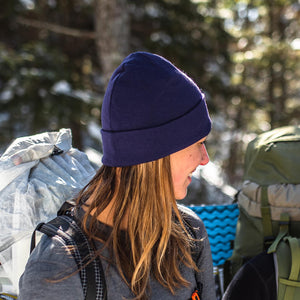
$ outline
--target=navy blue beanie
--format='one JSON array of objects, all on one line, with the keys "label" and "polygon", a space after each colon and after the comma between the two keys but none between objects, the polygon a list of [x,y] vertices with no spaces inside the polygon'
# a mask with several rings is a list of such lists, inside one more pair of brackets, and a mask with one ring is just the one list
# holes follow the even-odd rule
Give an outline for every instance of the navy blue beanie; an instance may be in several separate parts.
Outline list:
[{"label": "navy blue beanie", "polygon": [[211,121],[208,113],[204,95],[192,80],[167,60],[160,56],[145,52],[137,52],[129,55],[114,72],[110,80],[105,94],[101,112],[102,126],[103,157],[102,161],[104,165],[118,167],[134,165],[156,160],[171,154],[187,147],[207,136],[211,129]]}]

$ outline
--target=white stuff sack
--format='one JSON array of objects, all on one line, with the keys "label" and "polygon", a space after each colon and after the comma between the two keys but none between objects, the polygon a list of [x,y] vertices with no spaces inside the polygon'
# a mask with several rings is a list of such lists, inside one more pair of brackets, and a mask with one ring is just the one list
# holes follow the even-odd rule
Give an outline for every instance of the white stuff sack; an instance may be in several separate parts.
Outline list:
[{"label": "white stuff sack", "polygon": [[19,138],[14,141],[0,158],[0,275],[0,291],[13,293],[17,294],[19,277],[23,272],[29,255],[31,234],[39,222],[45,222],[54,218],[63,202],[72,198],[86,185],[95,174],[95,170],[88,159],[86,154],[72,147],[72,137],[70,129],[62,129],[58,132],[48,132],[26,137]]}]

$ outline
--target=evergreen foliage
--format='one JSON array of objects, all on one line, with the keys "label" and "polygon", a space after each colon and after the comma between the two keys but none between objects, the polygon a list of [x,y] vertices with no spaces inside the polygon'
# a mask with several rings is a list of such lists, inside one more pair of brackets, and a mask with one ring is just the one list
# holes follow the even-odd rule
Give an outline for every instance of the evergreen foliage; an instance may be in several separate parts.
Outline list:
[{"label": "evergreen foliage", "polygon": [[[299,28],[300,3],[290,0],[157,0],[127,0],[130,23],[130,37],[127,44],[130,51],[142,50],[154,52],[163,55],[192,77],[206,93],[209,108],[213,115],[214,124],[209,146],[211,159],[222,164],[231,184],[239,184],[242,172],[244,146],[254,134],[283,125],[299,124],[300,114],[300,49]],[[2,150],[16,137],[67,127],[72,128],[74,145],[80,149],[88,143],[99,146],[90,136],[88,125],[94,121],[100,126],[100,112],[107,74],[103,74],[99,53],[95,41],[95,34],[102,36],[100,32],[95,32],[96,11],[94,6],[96,1],[101,4],[101,0],[69,0],[65,1],[49,0],[13,0],[2,3],[0,17],[0,146]]]}]

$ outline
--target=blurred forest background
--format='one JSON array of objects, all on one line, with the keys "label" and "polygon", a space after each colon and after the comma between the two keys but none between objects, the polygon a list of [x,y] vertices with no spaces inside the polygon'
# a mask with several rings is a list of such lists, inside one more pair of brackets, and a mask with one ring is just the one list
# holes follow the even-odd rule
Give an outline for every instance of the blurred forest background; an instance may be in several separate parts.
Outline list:
[{"label": "blurred forest background", "polygon": [[213,121],[213,129],[207,145],[211,160],[221,168],[228,184],[235,187],[240,185],[243,173],[243,155],[248,142],[261,132],[284,125],[299,124],[300,112],[300,1],[283,0],[95,0],[12,0],[1,1],[0,20],[0,155],[16,137],[71,127],[73,135],[73,146],[83,150],[89,146],[101,151],[99,129],[101,125],[100,114],[102,101],[107,82],[113,71],[123,58],[132,51],[143,50],[163,55],[188,74],[205,91],[208,105]]}]

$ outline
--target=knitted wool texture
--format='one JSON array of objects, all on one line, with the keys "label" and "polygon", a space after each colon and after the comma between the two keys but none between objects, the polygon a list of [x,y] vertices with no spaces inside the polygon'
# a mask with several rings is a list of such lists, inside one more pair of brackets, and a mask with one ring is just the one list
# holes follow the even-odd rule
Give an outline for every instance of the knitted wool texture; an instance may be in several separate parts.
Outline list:
[{"label": "knitted wool texture", "polygon": [[211,123],[206,104],[204,95],[194,82],[185,74],[163,57],[145,52],[136,52],[129,55],[114,72],[110,80],[105,94],[101,112],[102,124],[102,130],[103,156],[102,161],[104,165],[118,167],[134,165],[155,160],[171,154],[187,147],[207,136],[211,129]]}]

